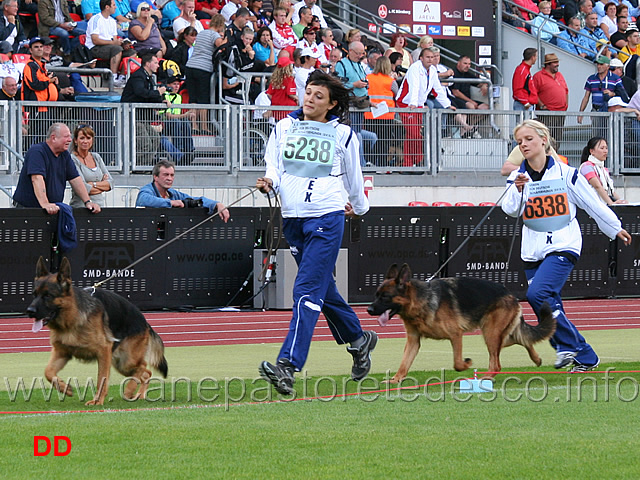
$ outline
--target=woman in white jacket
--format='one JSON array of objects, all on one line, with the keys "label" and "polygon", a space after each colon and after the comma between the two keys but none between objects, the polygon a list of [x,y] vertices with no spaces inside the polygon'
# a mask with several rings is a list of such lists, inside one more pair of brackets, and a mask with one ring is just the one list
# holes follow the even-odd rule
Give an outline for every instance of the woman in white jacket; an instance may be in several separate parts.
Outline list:
[{"label": "woman in white jacket", "polygon": [[[306,85],[302,109],[293,112],[277,123],[268,141],[265,157],[267,167],[265,175],[257,180],[256,187],[266,194],[280,194],[283,222],[283,231],[298,266],[293,292],[293,313],[288,334],[280,351],[275,365],[265,361],[259,367],[259,373],[283,395],[293,394],[294,372],[301,370],[306,361],[314,328],[322,310],[334,337],[339,344],[351,343],[347,350],[353,357],[352,378],[357,381],[365,378],[370,369],[370,353],[375,347],[377,340],[375,332],[362,330],[358,317],[338,292],[333,276],[333,272],[343,235],[345,215],[355,217],[365,214],[370,207],[364,192],[357,136],[349,126],[343,123],[348,117],[350,90],[345,88],[337,78],[316,70],[310,75]],[[345,203],[344,190],[349,198]]]},{"label": "woman in white jacket", "polygon": [[599,358],[565,314],[560,293],[581,252],[582,238],[576,215],[576,206],[584,209],[596,222],[601,231],[611,239],[619,238],[628,246],[631,242],[631,237],[614,213],[600,201],[584,177],[574,168],[556,161],[549,155],[550,133],[546,125],[534,120],[526,120],[514,129],[514,136],[525,159],[520,168],[512,172],[507,181],[507,191],[501,205],[504,212],[512,217],[523,215],[523,222],[521,254],[528,283],[527,299],[537,314],[544,301],[550,304],[557,322],[557,329],[550,342],[557,352],[555,368],[572,367],[570,372],[582,372],[594,369],[599,364]]}]

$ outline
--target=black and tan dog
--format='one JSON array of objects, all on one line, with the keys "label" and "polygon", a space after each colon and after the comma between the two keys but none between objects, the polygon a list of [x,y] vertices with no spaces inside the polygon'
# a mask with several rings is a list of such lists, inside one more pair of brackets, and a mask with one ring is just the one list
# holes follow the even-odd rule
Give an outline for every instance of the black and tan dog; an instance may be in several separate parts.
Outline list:
[{"label": "black and tan dog", "polygon": [[151,327],[137,307],[115,293],[97,288],[92,293],[72,286],[70,265],[67,257],[63,259],[58,273],[49,273],[41,256],[36,266],[36,278],[34,284],[34,299],[27,309],[27,314],[34,319],[33,331],[37,332],[46,324],[50,330],[51,356],[45,371],[46,378],[56,388],[67,395],[72,396],[71,387],[63,382],[57,375],[72,357],[85,361],[98,360],[98,383],[95,397],[86,405],[103,405],[108,389],[111,364],[123,375],[130,378],[123,393],[127,399],[144,398],[152,372],[147,367],[145,356],[149,356],[149,364],[157,369],[166,378],[168,369],[162,340]]},{"label": "black and tan dog", "polygon": [[540,313],[541,320],[535,328],[524,321],[518,300],[499,284],[480,279],[463,277],[435,279],[428,283],[413,279],[408,265],[404,264],[399,270],[394,263],[389,269],[383,282],[377,290],[374,301],[367,310],[370,315],[379,317],[379,322],[383,327],[395,313],[404,321],[407,339],[401,364],[391,382],[396,383],[405,378],[419,350],[421,337],[436,339],[450,339],[453,349],[455,371],[462,371],[472,366],[471,358],[462,359],[462,333],[478,329],[482,331],[489,353],[489,369],[487,377],[493,377],[501,368],[499,356],[502,348],[518,343],[526,348],[531,359],[538,367],[542,361],[532,345],[553,336],[556,324],[548,304],[544,304]]}]

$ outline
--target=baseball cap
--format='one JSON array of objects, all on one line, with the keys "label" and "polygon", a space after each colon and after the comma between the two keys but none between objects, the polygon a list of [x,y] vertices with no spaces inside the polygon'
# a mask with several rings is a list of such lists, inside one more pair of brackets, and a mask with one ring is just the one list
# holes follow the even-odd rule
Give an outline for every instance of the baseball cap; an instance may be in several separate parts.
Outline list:
[{"label": "baseball cap", "polygon": [[610,58],[605,56],[599,56],[596,61],[596,63],[601,64],[610,64],[611,62]]},{"label": "baseball cap", "polygon": [[303,35],[305,35],[309,33],[316,32],[319,30],[318,27],[308,26],[303,29]]},{"label": "baseball cap", "polygon": [[283,56],[278,59],[277,64],[278,67],[285,67],[294,63],[294,62],[288,57]]},{"label": "baseball cap", "polygon": [[610,62],[610,68],[624,68],[624,66],[623,62],[620,59],[616,58],[612,58]]},{"label": "baseball cap", "polygon": [[306,47],[302,49],[301,53],[301,57],[308,56],[314,58],[320,58],[321,54],[318,48],[314,51],[311,47]]},{"label": "baseball cap", "polygon": [[36,43],[42,43],[44,46],[44,41],[41,37],[37,36],[32,38],[31,38],[29,42],[29,47]]}]

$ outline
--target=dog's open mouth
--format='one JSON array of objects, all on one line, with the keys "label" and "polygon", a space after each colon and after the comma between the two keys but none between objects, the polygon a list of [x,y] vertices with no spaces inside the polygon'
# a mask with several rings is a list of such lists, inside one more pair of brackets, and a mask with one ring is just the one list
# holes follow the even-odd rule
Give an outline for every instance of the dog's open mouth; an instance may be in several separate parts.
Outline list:
[{"label": "dog's open mouth", "polygon": [[382,314],[378,317],[378,321],[380,326],[386,326],[389,321],[395,312],[391,309],[388,309]]},{"label": "dog's open mouth", "polygon": [[32,328],[32,332],[35,333],[39,332],[43,327],[49,323],[50,319],[49,317],[43,317],[45,318],[33,320],[35,321],[34,322]]}]

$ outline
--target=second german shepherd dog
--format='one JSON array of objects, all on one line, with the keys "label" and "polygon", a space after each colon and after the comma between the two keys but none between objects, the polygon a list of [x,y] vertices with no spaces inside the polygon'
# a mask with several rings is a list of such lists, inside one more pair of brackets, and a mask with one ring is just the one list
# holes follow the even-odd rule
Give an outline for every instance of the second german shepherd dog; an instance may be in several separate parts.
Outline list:
[{"label": "second german shepherd dog", "polygon": [[98,361],[98,381],[95,397],[86,405],[102,405],[108,392],[111,364],[125,377],[130,377],[123,393],[127,399],[144,398],[152,372],[147,367],[145,356],[149,356],[149,364],[157,369],[166,378],[168,371],[162,340],[147,322],[140,310],[128,301],[115,293],[97,288],[91,293],[72,285],[70,264],[67,258],[63,258],[58,273],[49,273],[41,256],[37,264],[34,286],[34,299],[27,309],[27,314],[34,319],[33,331],[37,332],[45,325],[50,329],[51,357],[45,369],[46,379],[62,393],[72,397],[72,389],[58,377],[58,373],[73,356],[82,361]]},{"label": "second german shepherd dog", "polygon": [[394,263],[389,269],[383,282],[377,290],[374,301],[367,310],[370,315],[379,317],[379,323],[384,326],[394,314],[398,314],[403,319],[407,338],[401,365],[390,383],[397,383],[405,378],[419,350],[421,337],[436,339],[450,339],[453,349],[455,371],[462,371],[471,367],[472,359],[462,357],[462,333],[478,329],[482,331],[489,353],[489,370],[486,377],[491,378],[502,369],[499,357],[502,348],[518,343],[526,348],[531,359],[539,367],[542,361],[532,345],[549,338],[555,333],[556,323],[549,305],[545,303],[541,309],[539,325],[534,327],[524,321],[518,300],[500,284],[480,279],[464,277],[435,279],[428,283],[413,279],[409,266],[405,264],[399,269]]}]

